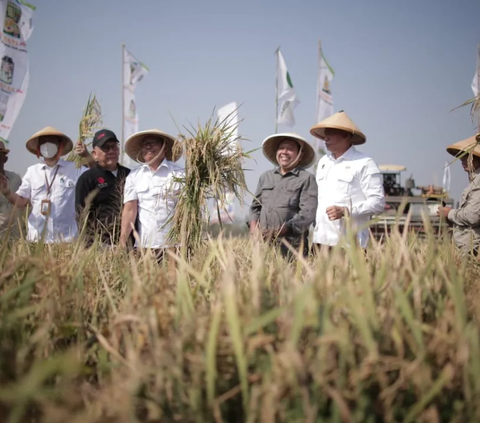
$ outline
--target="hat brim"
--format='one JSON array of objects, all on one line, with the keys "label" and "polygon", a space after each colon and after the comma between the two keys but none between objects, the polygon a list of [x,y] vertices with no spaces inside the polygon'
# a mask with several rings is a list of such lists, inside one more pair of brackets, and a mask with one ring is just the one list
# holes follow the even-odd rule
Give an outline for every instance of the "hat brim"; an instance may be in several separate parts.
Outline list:
[{"label": "hat brim", "polygon": [[[462,153],[468,154],[471,152],[475,156],[480,158],[480,136],[478,136],[478,141],[476,135],[468,138],[448,146],[445,150],[452,156],[456,157]],[[474,147],[472,150],[472,145]]]},{"label": "hat brim", "polygon": [[280,133],[269,136],[265,139],[262,144],[262,150],[265,157],[272,163],[277,166],[279,165],[276,158],[278,147],[281,142],[285,140],[291,140],[295,141],[300,144],[303,148],[303,156],[299,163],[298,163],[297,167],[307,168],[313,165],[315,158],[315,151],[311,145],[307,141],[301,137],[293,134],[284,133]]},{"label": "hat brim", "polygon": [[150,136],[157,137],[163,140],[165,144],[165,156],[168,161],[175,162],[179,160],[182,154],[178,151],[176,139],[172,136],[162,131],[156,130],[148,130],[144,131],[141,131],[131,136],[125,143],[125,153],[133,160],[140,163],[144,163],[145,162],[141,154],[141,143],[146,136]]},{"label": "hat brim", "polygon": [[330,124],[326,125],[319,123],[311,128],[310,131],[311,135],[312,135],[323,140],[325,139],[325,129],[335,129],[342,130],[352,135],[351,141],[353,145],[360,145],[366,143],[366,136],[362,132],[358,131],[352,131],[352,129],[341,125]]},{"label": "hat brim", "polygon": [[72,151],[73,147],[73,143],[71,139],[67,136],[59,131],[53,130],[42,130],[33,135],[26,143],[26,147],[29,152],[35,155],[37,155],[39,140],[40,137],[47,136],[55,136],[60,138],[63,145],[62,155],[65,155]]}]

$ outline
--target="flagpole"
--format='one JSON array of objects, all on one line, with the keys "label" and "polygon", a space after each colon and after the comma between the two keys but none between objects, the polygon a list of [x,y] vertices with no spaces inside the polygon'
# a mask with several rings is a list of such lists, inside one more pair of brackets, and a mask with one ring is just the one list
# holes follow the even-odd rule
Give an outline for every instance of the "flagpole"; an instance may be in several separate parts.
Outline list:
[{"label": "flagpole", "polygon": [[122,91],[121,89],[122,95],[122,110],[121,131],[122,131],[121,140],[120,162],[123,164],[124,154],[124,145],[125,141],[124,136],[124,121],[125,123],[124,117],[125,107],[124,88],[125,90],[124,83],[125,79],[124,78],[124,68],[125,66],[124,62],[125,52],[125,43],[122,43],[122,64],[121,81]]},{"label": "flagpole", "polygon": [[317,103],[316,108],[316,112],[314,124],[317,124],[319,108],[319,102],[320,104],[319,98],[320,94],[321,84],[319,76],[321,65],[321,41],[319,38],[318,45],[318,62],[317,83],[317,96],[316,101]]},{"label": "flagpole", "polygon": [[276,108],[275,119],[275,133],[279,132],[278,131],[278,72],[279,62],[278,53],[280,49],[280,45],[276,50],[275,52],[276,56],[276,93],[275,104]]}]

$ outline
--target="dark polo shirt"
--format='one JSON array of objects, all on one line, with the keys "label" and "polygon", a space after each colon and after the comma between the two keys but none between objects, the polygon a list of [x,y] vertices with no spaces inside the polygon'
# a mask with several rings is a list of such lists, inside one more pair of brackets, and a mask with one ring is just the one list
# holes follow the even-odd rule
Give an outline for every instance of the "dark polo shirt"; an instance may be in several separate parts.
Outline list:
[{"label": "dark polo shirt", "polygon": [[123,202],[123,193],[125,180],[131,169],[118,165],[117,172],[117,176],[97,164],[95,168],[90,169],[81,175],[76,185],[76,191],[75,200],[79,232],[85,227],[85,233],[87,244],[92,244],[95,234],[100,234],[102,238],[102,242],[109,244],[114,244],[118,243],[120,232],[121,215]]}]

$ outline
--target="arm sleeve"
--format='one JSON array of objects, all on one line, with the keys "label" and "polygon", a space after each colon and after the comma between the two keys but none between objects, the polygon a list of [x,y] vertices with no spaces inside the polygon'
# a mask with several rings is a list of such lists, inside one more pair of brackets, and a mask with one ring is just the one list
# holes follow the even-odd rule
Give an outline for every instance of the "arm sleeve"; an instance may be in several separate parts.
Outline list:
[{"label": "arm sleeve", "polygon": [[385,205],[385,198],[383,184],[383,179],[380,171],[373,160],[369,159],[361,171],[360,180],[361,189],[365,197],[365,201],[352,208],[351,212],[352,216],[361,216],[377,214],[383,212]]},{"label": "arm sleeve", "polygon": [[31,196],[31,175],[30,169],[27,169],[27,171],[23,178],[22,177],[22,182],[20,186],[16,192],[17,195],[23,198],[30,200]]},{"label": "arm sleeve", "polygon": [[132,173],[130,173],[127,177],[125,181],[124,192],[124,204],[128,202],[138,200],[138,196],[136,191]]},{"label": "arm sleeve", "polygon": [[255,194],[250,207],[249,217],[249,221],[257,221],[259,220],[262,207],[261,200],[261,195],[264,182],[264,175],[261,175],[259,179],[259,180]]},{"label": "arm sleeve", "polygon": [[76,184],[75,189],[75,207],[77,211],[77,212],[82,210],[85,206],[85,199],[88,195],[90,191],[89,188],[88,180],[87,175],[82,174],[79,178]]},{"label": "arm sleeve", "polygon": [[448,214],[448,220],[460,226],[469,226],[476,227],[480,225],[480,186],[476,186],[469,192],[468,198],[466,202],[463,206],[458,209],[452,209]]},{"label": "arm sleeve", "polygon": [[294,215],[293,218],[286,222],[287,227],[290,233],[297,235],[302,234],[308,230],[310,226],[315,220],[318,202],[318,187],[313,173],[305,182],[305,183],[300,194],[299,203],[299,212]]}]

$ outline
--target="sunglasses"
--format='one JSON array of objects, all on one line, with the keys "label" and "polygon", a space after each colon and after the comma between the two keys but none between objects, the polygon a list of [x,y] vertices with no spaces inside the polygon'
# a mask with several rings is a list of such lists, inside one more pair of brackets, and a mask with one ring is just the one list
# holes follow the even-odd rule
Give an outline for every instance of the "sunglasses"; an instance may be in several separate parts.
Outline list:
[{"label": "sunglasses", "polygon": [[107,152],[111,150],[114,151],[118,150],[118,145],[116,144],[112,144],[108,145],[104,145],[100,147],[99,147],[102,151],[103,152]]}]

